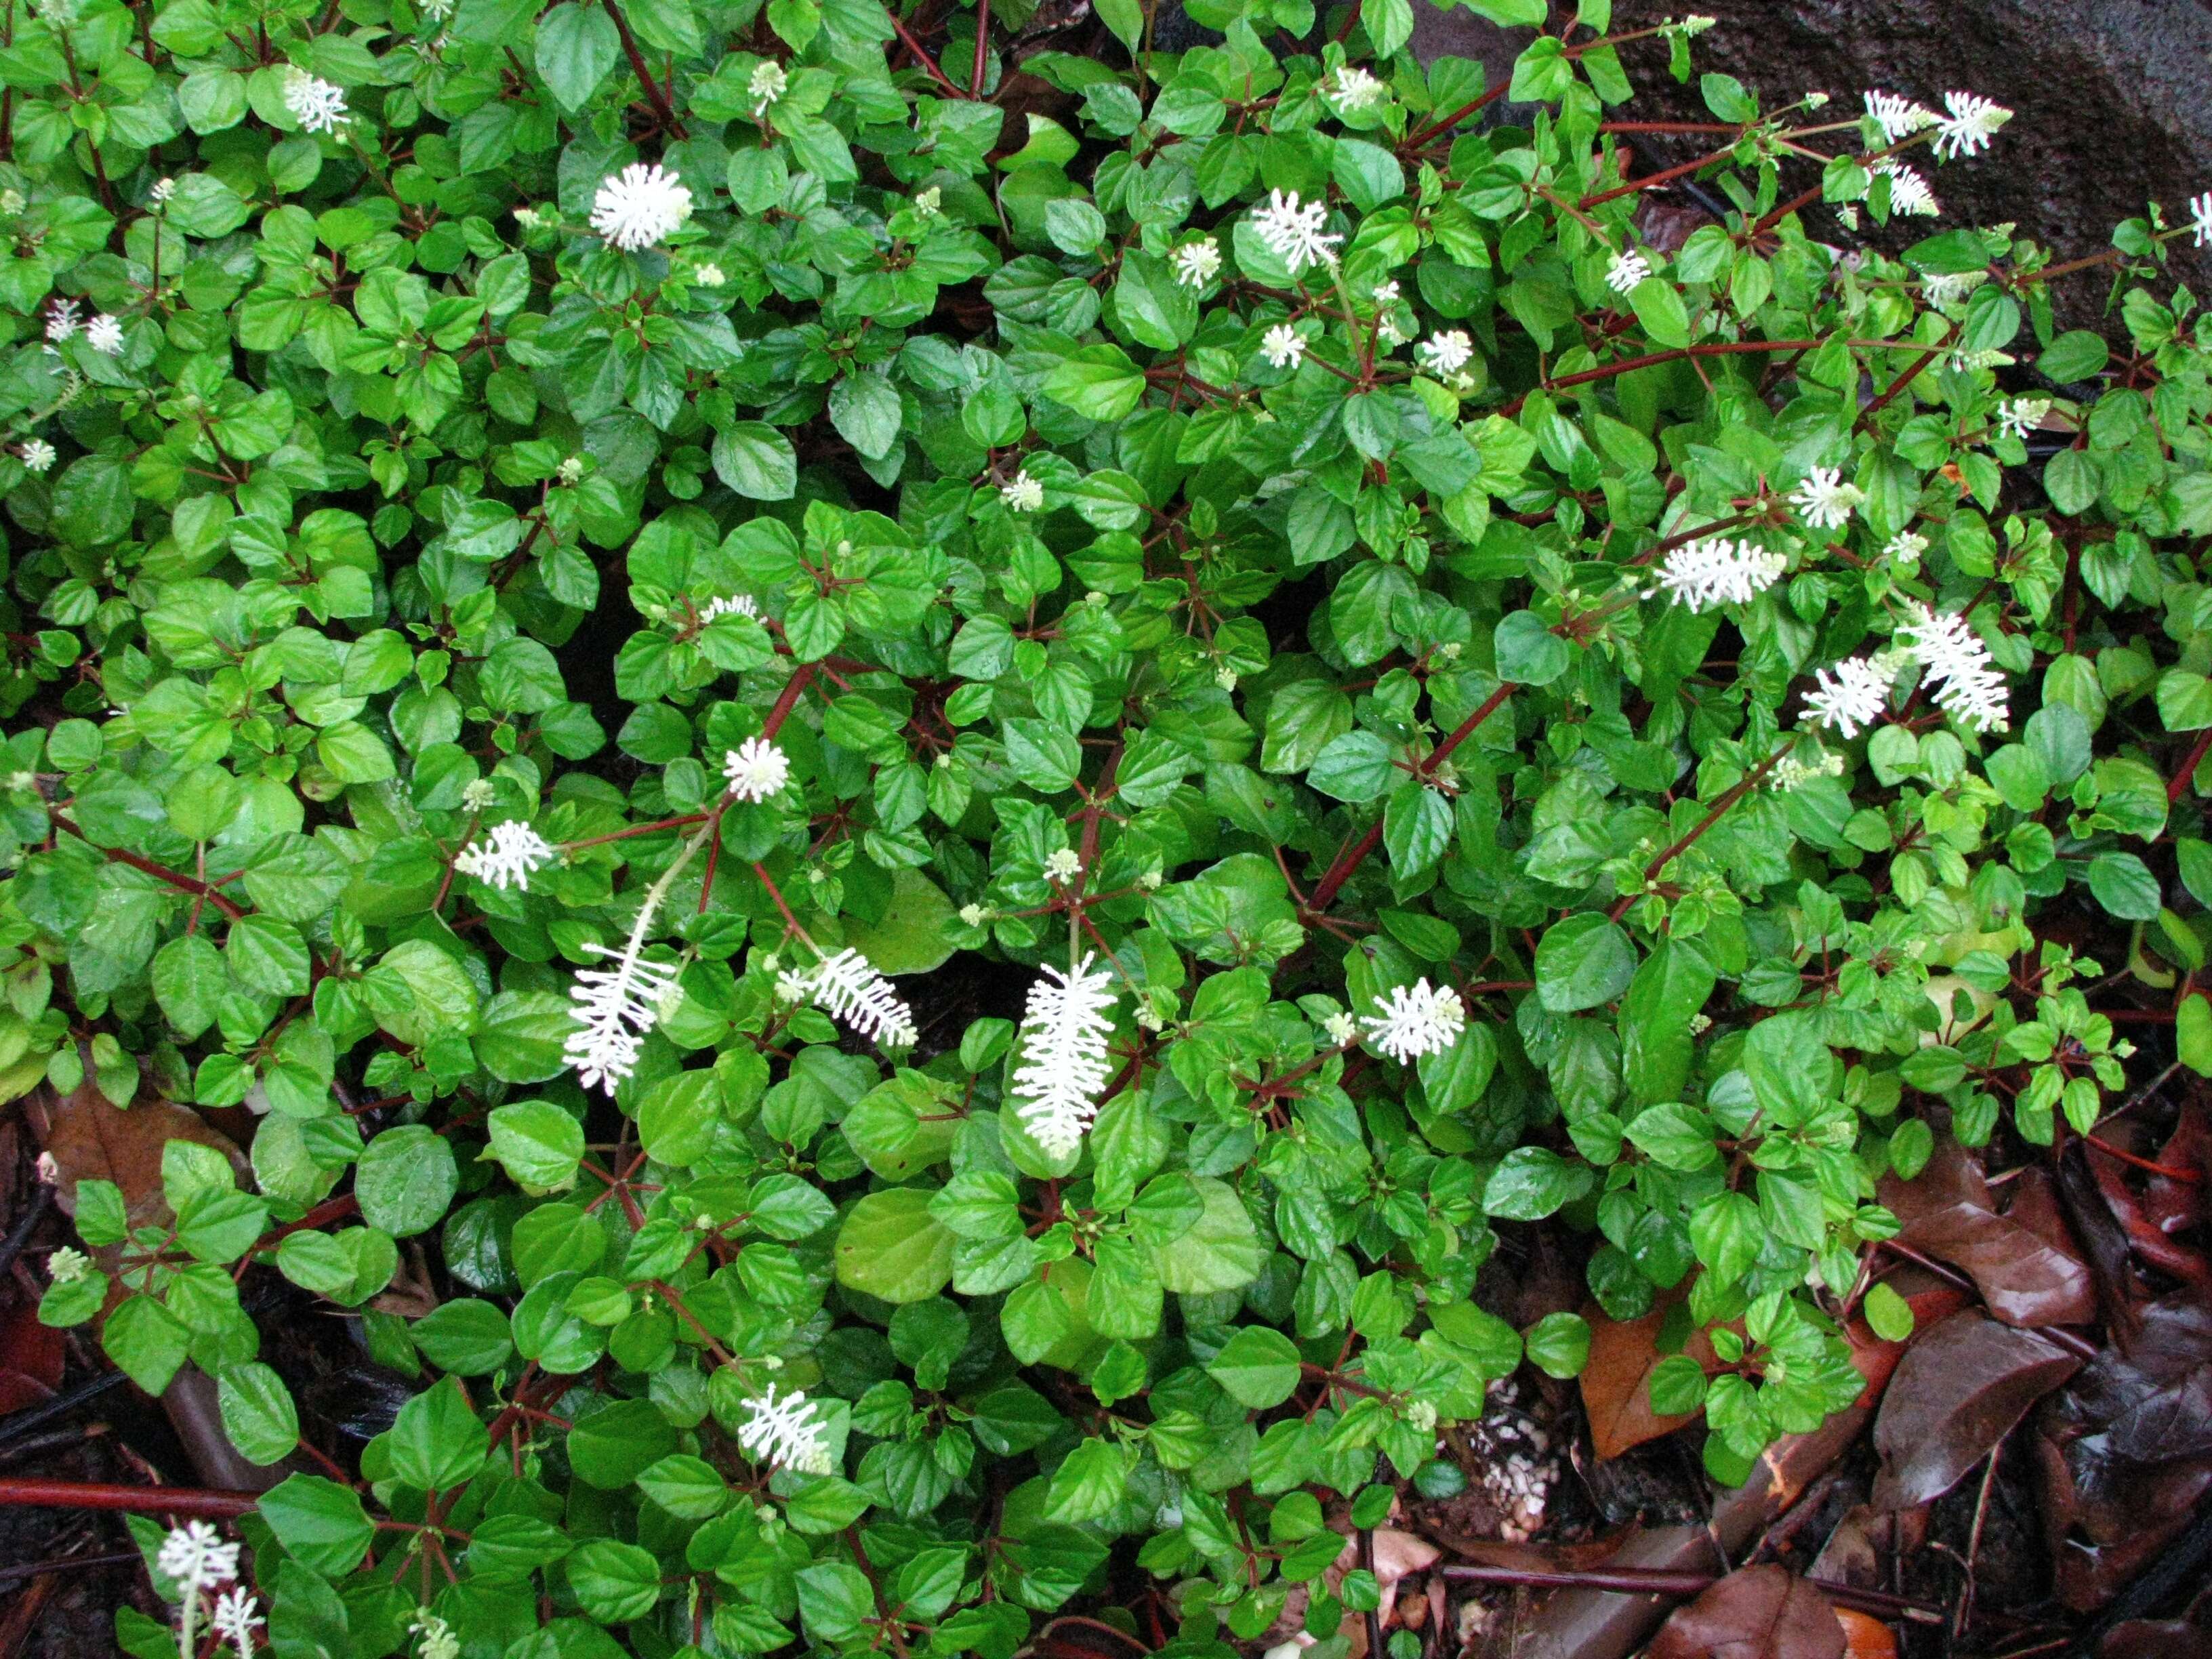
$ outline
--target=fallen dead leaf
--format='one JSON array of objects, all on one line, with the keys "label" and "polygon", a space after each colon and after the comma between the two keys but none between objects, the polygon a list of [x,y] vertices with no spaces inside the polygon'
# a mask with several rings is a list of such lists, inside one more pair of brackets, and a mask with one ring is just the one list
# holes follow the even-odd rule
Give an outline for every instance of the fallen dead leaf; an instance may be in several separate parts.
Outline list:
[{"label": "fallen dead leaf", "polygon": [[[1613,1321],[1592,1303],[1582,1310],[1591,1333],[1589,1354],[1578,1382],[1597,1457],[1607,1460],[1692,1422],[1698,1413],[1663,1414],[1652,1410],[1649,1384],[1650,1373],[1665,1357],[1656,1345],[1666,1316],[1662,1310],[1629,1322]],[[1701,1331],[1693,1335],[1685,1349],[1709,1371],[1717,1362],[1710,1342]]]},{"label": "fallen dead leaf", "polygon": [[204,1122],[195,1112],[158,1097],[143,1096],[129,1109],[118,1109],[89,1083],[52,1105],[45,1150],[54,1159],[58,1203],[65,1213],[75,1215],[76,1183],[84,1178],[112,1181],[120,1189],[132,1225],[163,1225],[172,1218],[161,1190],[162,1150],[170,1140],[185,1139],[209,1146],[224,1154],[243,1186],[251,1187],[251,1165],[235,1144]]},{"label": "fallen dead leaf", "polygon": [[1867,1614],[1851,1609],[1836,1608],[1835,1616],[1844,1632],[1846,1659],[1896,1659],[1898,1646],[1895,1632],[1887,1625]]},{"label": "fallen dead leaf", "polygon": [[61,1381],[66,1354],[64,1332],[38,1321],[35,1304],[23,1301],[0,1316],[0,1417],[52,1398]]},{"label": "fallen dead leaf", "polygon": [[1902,1224],[1899,1242],[1954,1265],[1971,1276],[1993,1316],[2019,1327],[2090,1322],[2097,1315],[2097,1303],[2088,1269],[2077,1255],[2061,1248],[2042,1231],[1997,1210],[1979,1166],[1962,1148],[1946,1143],[1914,1182],[1883,1181],[1880,1201],[1892,1208]]},{"label": "fallen dead leaf", "polygon": [[1830,1604],[1813,1588],[1778,1565],[1749,1567],[1727,1576],[1671,1616],[1648,1649],[1648,1659],[1844,1659],[1848,1650],[1844,1630]]},{"label": "fallen dead leaf", "polygon": [[2032,1332],[2014,1329],[1970,1309],[1954,1315],[1924,1333],[1905,1353],[1887,1390],[1873,1437],[1883,1462],[1870,1498],[1876,1510],[1897,1510],[1931,1501],[1950,1489],[1989,1454],[2042,1397],[2071,1376],[2082,1362]]}]

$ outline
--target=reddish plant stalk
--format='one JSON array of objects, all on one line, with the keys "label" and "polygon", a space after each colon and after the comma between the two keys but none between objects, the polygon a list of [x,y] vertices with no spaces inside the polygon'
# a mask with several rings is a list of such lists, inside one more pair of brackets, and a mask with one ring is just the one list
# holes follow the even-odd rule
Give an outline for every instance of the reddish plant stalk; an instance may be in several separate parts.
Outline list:
[{"label": "reddish plant stalk", "polygon": [[217,1519],[236,1518],[256,1509],[260,1494],[247,1492],[130,1486],[24,1478],[0,1480],[0,1506],[26,1506],[80,1510],[116,1510]]}]

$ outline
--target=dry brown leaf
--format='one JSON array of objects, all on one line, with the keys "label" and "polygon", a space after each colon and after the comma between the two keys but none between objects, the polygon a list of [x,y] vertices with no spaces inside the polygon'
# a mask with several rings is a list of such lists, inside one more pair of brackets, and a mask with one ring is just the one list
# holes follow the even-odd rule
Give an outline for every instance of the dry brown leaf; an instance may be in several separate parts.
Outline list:
[{"label": "dry brown leaf", "polygon": [[1814,1589],[1778,1565],[1749,1567],[1727,1576],[1670,1617],[1648,1650],[1648,1659],[1844,1659],[1847,1650],[1844,1631],[1830,1604]]},{"label": "dry brown leaf", "polygon": [[[1592,1303],[1583,1312],[1591,1331],[1590,1350],[1579,1383],[1597,1457],[1607,1460],[1692,1421],[1697,1413],[1661,1414],[1652,1409],[1648,1383],[1650,1372],[1666,1356],[1656,1346],[1666,1315],[1662,1310],[1629,1322],[1613,1322]],[[1710,1342],[1702,1332],[1694,1334],[1685,1350],[1709,1370],[1717,1363]]]},{"label": "dry brown leaf", "polygon": [[1932,1501],[1951,1488],[1995,1448],[2036,1402],[2073,1374],[2081,1362],[2032,1332],[2014,1329],[1971,1310],[1958,1312],[1925,1333],[1904,1355],[1885,1395],[1873,1438],[1883,1462],[1870,1498],[1876,1510],[1895,1510]]},{"label": "dry brown leaf", "polygon": [[224,1154],[243,1185],[251,1185],[250,1164],[238,1147],[190,1109],[152,1096],[143,1096],[128,1109],[118,1109],[88,1083],[58,1103],[52,1109],[45,1150],[55,1161],[58,1203],[65,1212],[74,1216],[76,1184],[82,1179],[103,1179],[119,1187],[131,1225],[164,1225],[172,1218],[161,1190],[162,1148],[172,1139],[191,1140]]},{"label": "dry brown leaf", "polygon": [[1887,1625],[1867,1614],[1851,1609],[1836,1608],[1835,1616],[1844,1632],[1846,1659],[1896,1659],[1898,1646],[1895,1632]]},{"label": "dry brown leaf", "polygon": [[2089,1269],[2078,1256],[2013,1217],[1998,1213],[1980,1168],[1963,1149],[1946,1143],[1914,1182],[1902,1182],[1891,1176],[1881,1184],[1881,1200],[1897,1214],[1902,1224],[1899,1242],[1958,1267],[1973,1279],[1992,1316],[2008,1324],[2021,1327],[2091,1322],[2097,1316],[2097,1303]]}]

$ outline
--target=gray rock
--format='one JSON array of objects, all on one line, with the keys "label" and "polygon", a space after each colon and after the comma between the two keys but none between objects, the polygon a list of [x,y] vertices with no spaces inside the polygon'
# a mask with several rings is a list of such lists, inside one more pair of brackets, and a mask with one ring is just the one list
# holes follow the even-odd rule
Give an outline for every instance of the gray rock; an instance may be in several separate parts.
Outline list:
[{"label": "gray rock", "polygon": [[[2065,259],[2106,249],[2113,224],[2160,201],[2169,223],[2185,221],[2187,198],[2212,188],[2212,0],[1682,0],[1680,5],[1620,4],[1615,27],[1636,27],[1661,15],[1703,10],[1721,20],[1692,47],[1697,70],[1735,75],[1772,107],[1817,89],[1835,94],[1834,114],[1856,115],[1864,89],[1895,91],[1938,108],[1946,90],[1970,89],[2014,109],[2015,118],[1985,155],[1929,172],[1946,212],[1941,221],[1910,221],[1908,234],[1883,239],[1890,246],[1938,225],[2013,223]],[[1526,32],[1500,30],[1465,11],[1438,14],[1419,4],[1416,51],[1480,58],[1497,74],[1509,65]],[[1679,86],[1667,71],[1663,45],[1624,48],[1639,118],[1708,120],[1695,81]],[[2212,249],[2195,251],[2182,239],[2173,270],[2201,298],[2212,297]],[[2094,316],[2106,289],[2093,276],[2072,283],[2062,308],[2074,322]],[[1650,140],[1651,167],[1691,158],[1690,141]],[[1810,165],[1784,167],[1785,189],[1803,189],[1817,180]]]}]

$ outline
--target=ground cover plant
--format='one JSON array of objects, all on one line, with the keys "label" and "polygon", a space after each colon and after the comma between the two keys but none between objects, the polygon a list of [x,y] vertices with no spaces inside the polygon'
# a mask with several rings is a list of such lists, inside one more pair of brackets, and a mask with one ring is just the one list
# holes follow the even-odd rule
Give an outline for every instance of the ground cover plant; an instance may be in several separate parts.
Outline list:
[{"label": "ground cover plant", "polygon": [[[13,9],[0,48],[0,415],[8,543],[0,1094],[235,1115],[171,1139],[144,1180],[52,1163],[80,1241],[45,1258],[44,1321],[80,1328],[143,1389],[206,1372],[235,1449],[282,1481],[140,1536],[173,1618],[118,1616],[131,1654],[1012,1653],[1044,1619],[1158,1589],[1148,1639],[1208,1654],[1297,1627],[1339,1654],[1381,1632],[1374,1561],[1331,1571],[1405,1492],[1449,1497],[1467,1476],[1437,1446],[1510,1373],[1580,1371],[1592,1323],[1565,1310],[1516,1328],[1474,1294],[1486,1261],[1536,1222],[1580,1238],[1591,1310],[1613,1325],[1664,1314],[1644,1408],[1703,1416],[1703,1462],[1723,1482],[1861,1395],[1858,1349],[1913,1328],[1877,1247],[1901,1224],[1881,1186],[1964,1146],[2037,1158],[2122,1104],[2135,1048],[2107,1015],[2124,995],[2163,1001],[2180,1061],[2212,1070],[2198,775],[2212,738],[2210,329],[2160,269],[2175,237],[2212,241],[2212,198],[2126,220],[2108,248],[2059,263],[2025,228],[1944,225],[1942,167],[2000,163],[2011,112],[1940,87],[1764,108],[1716,71],[1695,161],[1634,178],[1631,74],[1688,76],[1698,21],[1473,0],[1498,22],[1545,25],[1501,85],[1464,60],[1414,61],[1407,1],[1210,0],[1189,11],[1217,43],[1164,52],[1135,0],[1100,0],[1109,52],[1015,52],[1025,8],[884,9],[872,0],[45,2]],[[275,1275],[414,1389],[353,1462],[313,1443],[240,1287]],[[1638,215],[1648,192],[1692,175],[1723,214],[1664,246]]]}]

